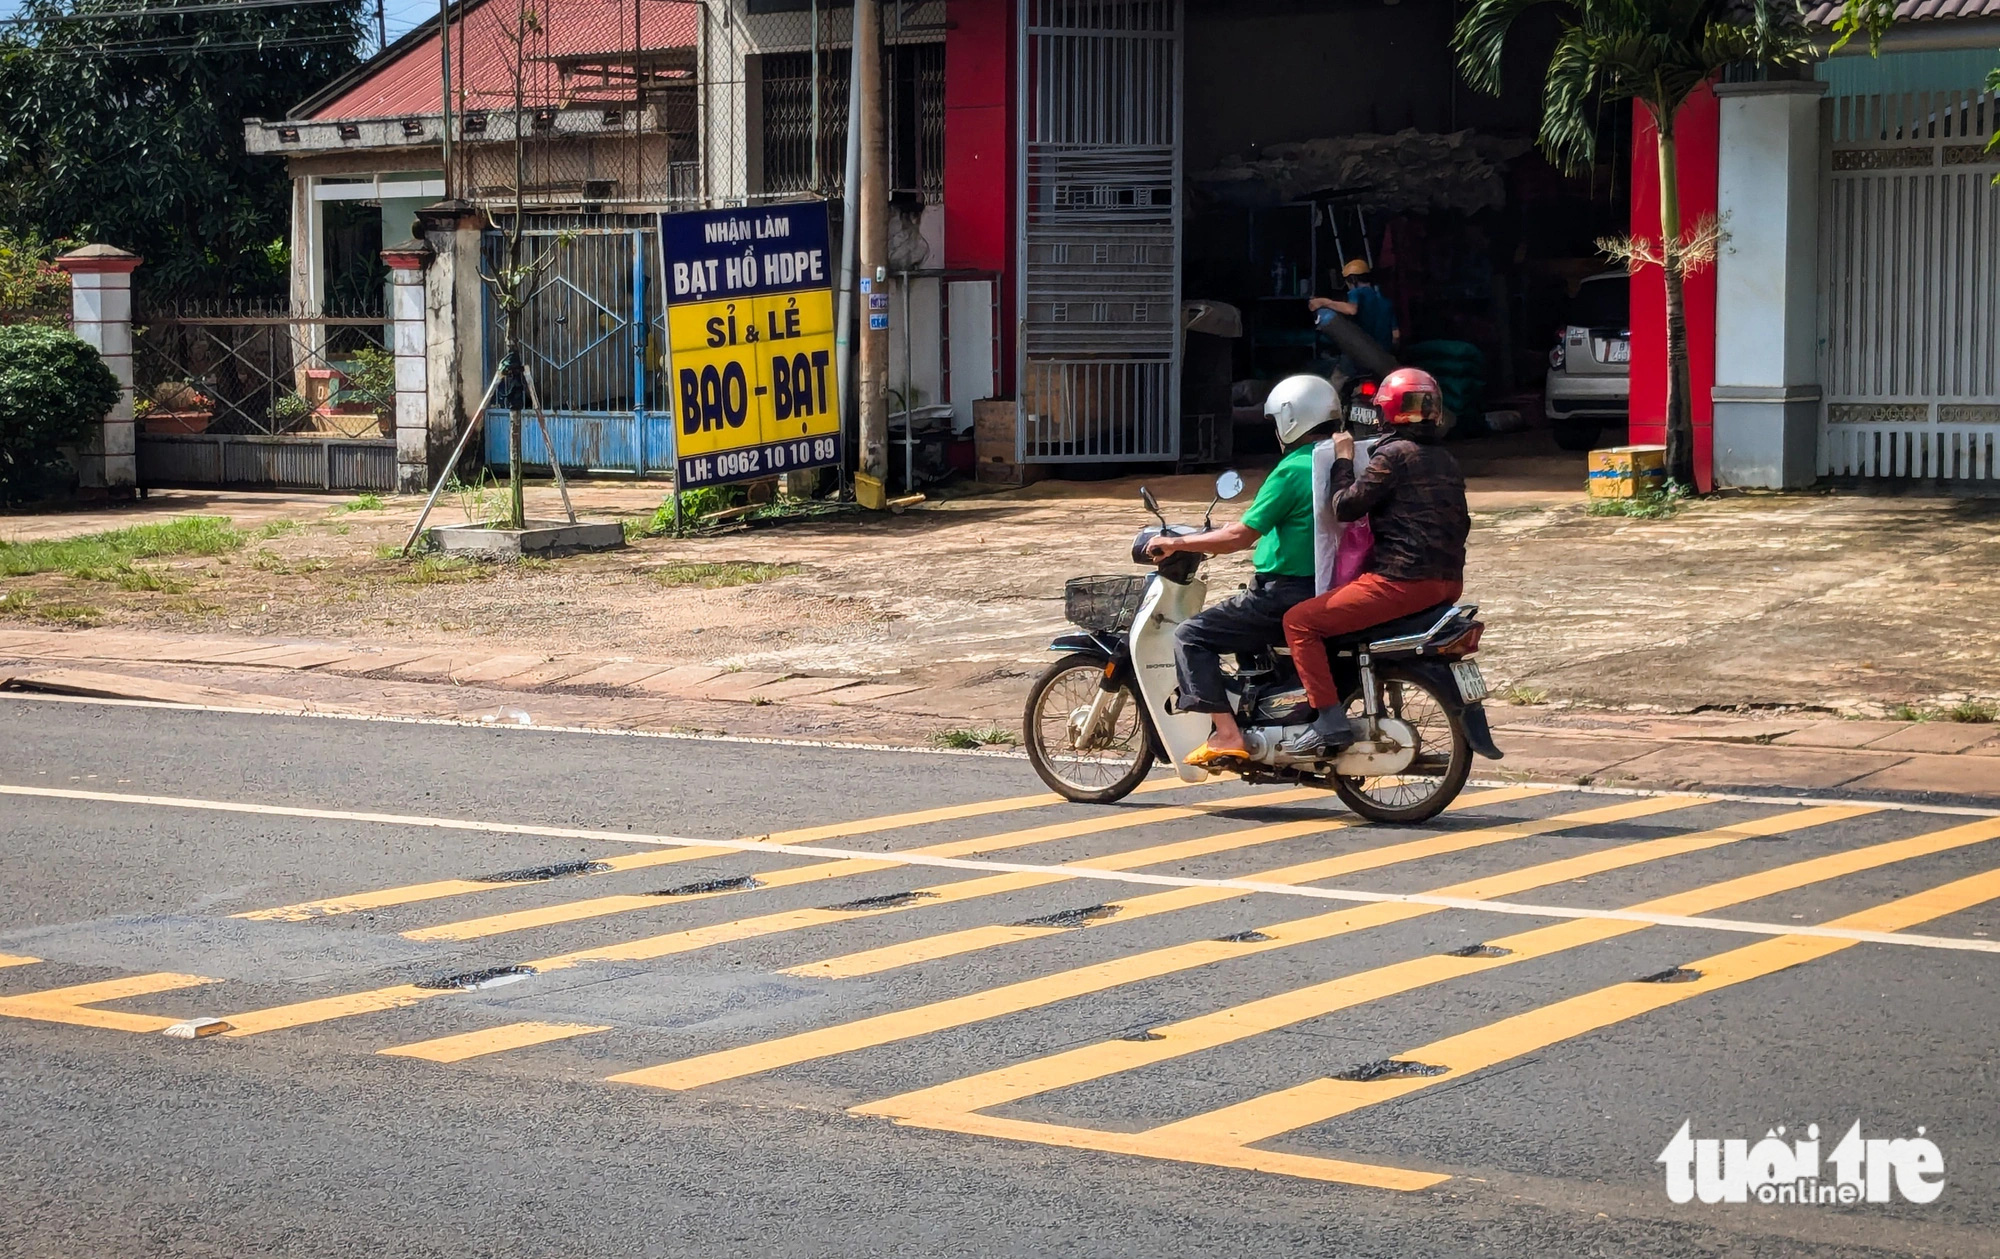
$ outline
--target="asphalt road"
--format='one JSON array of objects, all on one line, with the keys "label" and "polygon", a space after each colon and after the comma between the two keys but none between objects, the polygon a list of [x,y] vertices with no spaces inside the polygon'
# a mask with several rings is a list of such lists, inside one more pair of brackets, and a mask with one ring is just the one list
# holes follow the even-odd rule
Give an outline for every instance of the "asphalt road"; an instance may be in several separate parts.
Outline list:
[{"label": "asphalt road", "polygon": [[[1158,788],[1101,810],[1053,803],[1019,759],[238,715],[4,698],[0,718],[0,1255],[1006,1256],[2000,1255],[2000,954],[2000,819],[1963,813],[1487,786],[1424,828],[1359,827],[1329,799],[1230,784]],[[1673,1203],[1660,1155],[1684,1122],[1695,1139],[1820,1138],[1817,1187],[1836,1188],[1838,1143],[1856,1121],[1871,1140],[1884,1203]],[[196,1018],[229,1025],[197,1040],[162,1033]]]}]

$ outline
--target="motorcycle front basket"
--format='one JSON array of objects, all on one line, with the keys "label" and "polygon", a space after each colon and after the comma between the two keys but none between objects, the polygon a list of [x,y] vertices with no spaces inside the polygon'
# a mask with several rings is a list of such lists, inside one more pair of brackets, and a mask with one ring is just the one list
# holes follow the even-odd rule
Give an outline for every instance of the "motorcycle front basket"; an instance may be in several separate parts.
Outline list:
[{"label": "motorcycle front basket", "polygon": [[1129,629],[1142,601],[1147,581],[1143,575],[1073,577],[1067,582],[1065,590],[1065,615],[1072,624],[1095,633],[1122,634]]}]

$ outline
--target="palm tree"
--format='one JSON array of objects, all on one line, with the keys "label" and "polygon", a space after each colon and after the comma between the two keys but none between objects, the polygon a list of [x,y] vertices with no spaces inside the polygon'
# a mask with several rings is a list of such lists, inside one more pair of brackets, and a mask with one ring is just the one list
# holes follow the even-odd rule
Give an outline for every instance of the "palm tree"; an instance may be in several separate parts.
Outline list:
[{"label": "palm tree", "polygon": [[1595,105],[1633,99],[1646,109],[1656,129],[1660,192],[1659,243],[1637,238],[1598,242],[1633,270],[1650,263],[1661,266],[1665,279],[1668,373],[1666,411],[1668,476],[1686,487],[1695,481],[1683,280],[1689,270],[1712,260],[1717,231],[1712,221],[1685,232],[1679,205],[1674,123],[1681,106],[1696,89],[1733,63],[1774,66],[1809,62],[1814,49],[1797,9],[1783,0],[1475,0],[1458,23],[1453,43],[1463,75],[1476,90],[1499,94],[1503,46],[1516,18],[1535,4],[1555,3],[1567,12],[1547,70],[1538,143],[1552,162],[1572,174],[1592,164],[1596,146]]}]

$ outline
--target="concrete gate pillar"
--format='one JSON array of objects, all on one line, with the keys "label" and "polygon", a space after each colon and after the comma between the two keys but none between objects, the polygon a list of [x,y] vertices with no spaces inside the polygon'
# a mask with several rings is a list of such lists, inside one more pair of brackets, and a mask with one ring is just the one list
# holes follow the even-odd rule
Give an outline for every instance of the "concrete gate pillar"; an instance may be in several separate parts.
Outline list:
[{"label": "concrete gate pillar", "polygon": [[1820,391],[1817,354],[1817,230],[1820,175],[1819,100],[1827,85],[1809,80],[1716,84],[1720,108],[1718,203],[1724,237],[1717,261],[1714,469],[1717,484],[1756,488],[1800,488],[1816,480]]},{"label": "concrete gate pillar", "polygon": [[77,456],[80,488],[129,492],[138,487],[134,414],[131,274],[143,262],[139,256],[109,245],[87,245],[59,256],[54,265],[69,275],[72,298],[72,333],[97,350],[121,386],[119,399],[105,416],[100,430]]},{"label": "concrete gate pillar", "polygon": [[381,257],[391,271],[393,332],[391,345],[395,370],[395,426],[398,491],[406,493],[425,493],[430,487],[430,404],[427,361],[428,347],[424,267],[433,254],[428,244],[412,241],[382,251]]},{"label": "concrete gate pillar", "polygon": [[465,201],[444,201],[417,211],[420,240],[433,252],[424,274],[423,296],[426,331],[426,388],[428,392],[428,467],[431,480],[441,474],[453,448],[483,394],[485,385],[485,296],[479,275],[481,244],[487,221],[484,211]]}]

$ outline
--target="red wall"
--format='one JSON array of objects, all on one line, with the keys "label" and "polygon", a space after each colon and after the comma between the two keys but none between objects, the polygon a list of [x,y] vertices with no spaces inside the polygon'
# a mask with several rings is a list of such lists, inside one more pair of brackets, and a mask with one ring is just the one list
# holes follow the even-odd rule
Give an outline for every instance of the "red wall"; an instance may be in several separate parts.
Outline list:
[{"label": "red wall", "polygon": [[948,0],[946,41],[944,231],[946,268],[1001,271],[1002,377],[1004,387],[1012,389],[1014,373],[1014,127],[1010,107],[1015,83],[1014,0]]},{"label": "red wall", "polygon": [[[1631,303],[1631,443],[1661,445],[1665,444],[1666,342],[1663,275],[1659,266],[1646,266],[1633,276]],[[1704,492],[1712,489],[1713,411],[1711,396],[1714,381],[1716,293],[1715,269],[1712,264],[1686,277],[1684,284],[1697,483]],[[1718,101],[1705,85],[1686,101],[1676,119],[1678,185],[1684,231],[1718,209]],[[1645,108],[1635,103],[1632,166],[1631,229],[1636,237],[1656,242],[1660,237],[1657,133]]]}]

